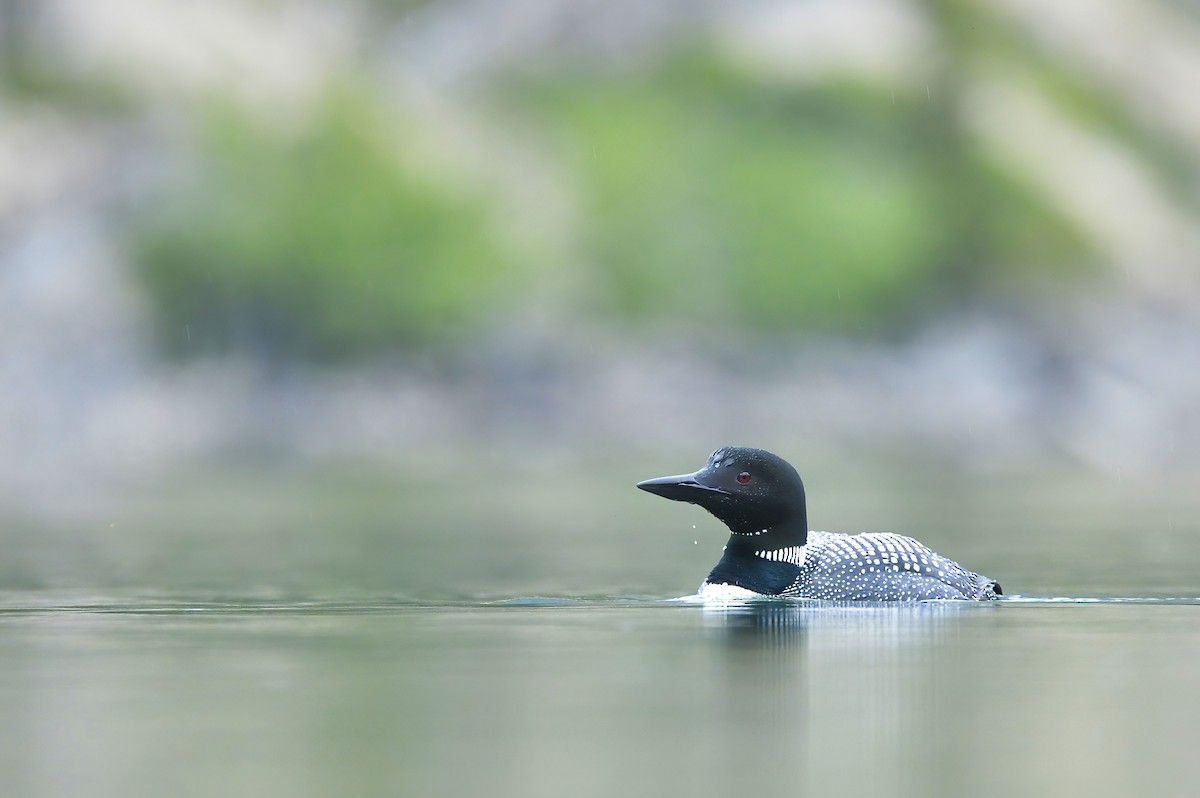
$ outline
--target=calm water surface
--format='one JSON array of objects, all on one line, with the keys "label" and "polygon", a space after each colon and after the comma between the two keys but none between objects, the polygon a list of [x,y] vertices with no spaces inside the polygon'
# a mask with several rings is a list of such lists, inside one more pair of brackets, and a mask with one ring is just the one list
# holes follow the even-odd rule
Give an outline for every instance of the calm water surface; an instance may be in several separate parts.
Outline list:
[{"label": "calm water surface", "polygon": [[459,481],[322,474],[188,479],[68,513],[56,522],[0,509],[0,792],[3,796],[630,796],[781,795],[842,796],[1195,796],[1200,774],[1200,501],[1191,483],[1141,485],[1103,476],[1002,479],[901,469],[815,473],[808,481],[813,526],[838,530],[888,529],[914,534],[942,553],[999,579],[1013,595],[1095,597],[1096,601],[1017,598],[986,605],[944,603],[853,607],[774,602],[721,606],[671,598],[692,591],[718,556],[725,535],[701,510],[640,496],[632,482],[663,469],[621,463],[604,472],[491,470],[464,495]]},{"label": "calm water surface", "polygon": [[0,761],[8,795],[500,795],[527,796],[640,794],[957,795],[970,791],[1015,795],[1194,795],[1200,768],[1194,752],[1200,711],[1200,599],[1085,603],[1012,600],[993,605],[817,606],[786,602],[707,606],[689,601],[537,598],[421,605],[409,602],[115,601],[76,598],[61,602],[9,594],[0,609]]}]

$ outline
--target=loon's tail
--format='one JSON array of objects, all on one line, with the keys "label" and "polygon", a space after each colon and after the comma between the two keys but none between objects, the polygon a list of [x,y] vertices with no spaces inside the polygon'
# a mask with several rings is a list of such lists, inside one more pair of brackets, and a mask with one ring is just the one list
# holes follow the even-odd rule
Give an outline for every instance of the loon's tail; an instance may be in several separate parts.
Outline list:
[{"label": "loon's tail", "polygon": [[975,597],[976,600],[993,600],[1002,595],[1003,591],[1001,585],[996,581],[980,575],[978,590]]}]

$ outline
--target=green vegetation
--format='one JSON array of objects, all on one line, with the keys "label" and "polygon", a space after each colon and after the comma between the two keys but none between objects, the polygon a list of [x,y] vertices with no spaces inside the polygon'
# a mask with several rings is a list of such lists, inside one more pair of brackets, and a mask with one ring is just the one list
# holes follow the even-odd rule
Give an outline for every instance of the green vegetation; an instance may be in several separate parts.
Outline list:
[{"label": "green vegetation", "polygon": [[[577,313],[631,323],[671,321],[697,329],[714,324],[770,334],[809,330],[872,334],[905,325],[936,306],[1018,288],[1030,277],[1086,263],[1087,246],[1038,194],[992,162],[963,126],[954,81],[907,95],[848,78],[804,85],[764,83],[704,52],[685,51],[644,70],[510,77],[493,97],[491,112],[516,119],[549,145],[550,164],[578,194],[577,249],[561,269],[587,269],[587,293],[565,297]],[[411,121],[383,111],[387,104],[367,93],[336,90],[298,132],[274,130],[226,108],[207,111],[197,179],[181,187],[136,241],[140,270],[157,304],[168,344],[180,353],[240,350],[307,360],[328,360],[448,342],[479,326],[506,296],[517,296],[530,265],[488,226],[494,200],[464,190],[419,164],[410,141]]]},{"label": "green vegetation", "polygon": [[906,306],[933,267],[942,232],[930,211],[932,204],[911,163],[895,157],[898,146],[888,116],[861,94],[850,90],[803,94],[753,86],[709,65],[681,63],[649,76],[574,81],[549,87],[535,97],[541,120],[559,136],[569,170],[581,179],[585,195],[586,258],[602,274],[611,308],[634,317],[670,316],[698,322],[738,321],[766,329],[839,326],[868,322],[881,305]]},{"label": "green vegetation", "polygon": [[[950,306],[1042,291],[1048,282],[1079,279],[1098,256],[1034,179],[997,160],[970,121],[981,75],[1028,92],[1071,123],[1121,149],[1181,211],[1200,209],[1200,169],[1187,144],[1020,19],[965,0],[913,0],[930,36],[928,78],[884,84],[856,74],[780,77],[741,68],[706,41],[663,38],[635,64],[574,58],[550,47],[527,59],[504,57],[444,91],[475,128],[461,140],[495,144],[488,157],[519,156],[492,173],[482,162],[468,185],[445,175],[417,146],[440,134],[376,87],[400,32],[434,5],[427,0],[361,0],[359,12],[375,22],[356,51],[323,77],[332,86],[309,114],[280,125],[263,118],[274,110],[198,101],[187,81],[148,91],[118,65],[64,57],[51,46],[30,4],[0,2],[0,94],[16,110],[49,108],[63,119],[130,121],[136,130],[161,109],[162,90],[175,91],[166,108],[193,103],[192,158],[163,158],[171,173],[155,212],[138,217],[128,236],[137,268],[159,317],[165,348],[181,355],[236,351],[294,360],[324,361],[458,345],[484,334],[502,312],[522,314],[535,302],[561,302],[557,318],[577,316],[632,327],[665,323],[685,334],[730,327],[765,336],[811,331],[873,335],[904,328]],[[511,164],[542,160],[534,190],[488,190],[497,181],[513,180]],[[562,214],[498,203],[554,201],[568,199]],[[532,220],[569,220],[563,230],[542,230]],[[1180,21],[1190,19],[1186,4],[1170,1]],[[502,231],[497,224],[514,220],[524,227]]]},{"label": "green vegetation", "polygon": [[403,123],[388,119],[370,99],[348,91],[331,94],[305,129],[294,135],[255,126],[251,120],[226,108],[209,113],[200,174],[141,235],[138,244],[140,270],[158,306],[168,342],[178,351],[197,352],[245,349],[314,361],[359,355],[397,346],[418,346],[447,337],[483,315],[515,261],[488,229],[486,203],[412,166]]},{"label": "green vegetation", "polygon": [[1087,252],[1081,240],[1037,196],[967,143],[954,110],[919,96],[899,96],[873,86],[846,81],[800,86],[763,85],[706,56],[679,59],[656,71],[631,75],[574,77],[522,86],[535,116],[556,135],[570,172],[580,178],[585,192],[587,260],[603,275],[611,308],[637,319],[665,315],[699,323],[729,320],[760,330],[824,329],[873,332],[901,323],[933,304],[966,296],[1004,284],[991,276],[998,265],[1054,266],[1082,262]]}]

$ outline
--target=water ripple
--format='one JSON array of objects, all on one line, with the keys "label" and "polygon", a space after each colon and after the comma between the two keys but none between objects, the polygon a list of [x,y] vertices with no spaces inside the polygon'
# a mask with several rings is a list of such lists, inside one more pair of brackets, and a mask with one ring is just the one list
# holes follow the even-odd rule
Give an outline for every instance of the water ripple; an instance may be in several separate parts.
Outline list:
[{"label": "water ripple", "polygon": [[395,612],[505,609],[670,608],[700,607],[711,610],[763,607],[770,606],[819,611],[823,609],[902,610],[919,607],[969,611],[990,608],[1078,605],[1127,605],[1200,606],[1200,597],[1172,596],[1008,596],[993,602],[932,601],[914,602],[833,602],[813,600],[768,598],[714,601],[694,595],[671,598],[636,596],[523,596],[424,600],[407,597],[323,598],[282,600],[231,596],[218,599],[124,598],[87,597],[59,600],[47,595],[0,595],[0,618],[52,614],[193,615],[266,614],[383,614]]}]

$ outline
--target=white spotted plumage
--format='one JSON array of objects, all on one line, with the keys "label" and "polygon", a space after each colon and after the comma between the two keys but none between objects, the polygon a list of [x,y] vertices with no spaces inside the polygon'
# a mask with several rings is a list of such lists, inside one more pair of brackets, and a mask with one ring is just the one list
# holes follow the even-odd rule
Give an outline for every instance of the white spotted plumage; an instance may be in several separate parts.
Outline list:
[{"label": "white spotted plumage", "polygon": [[994,598],[993,582],[942,556],[910,537],[892,533],[868,533],[853,535],[811,531],[805,545],[755,551],[755,556],[765,560],[792,564],[799,569],[795,581],[778,595],[789,597],[831,600],[876,600],[883,601],[937,599]]}]

